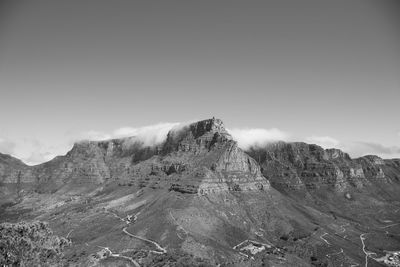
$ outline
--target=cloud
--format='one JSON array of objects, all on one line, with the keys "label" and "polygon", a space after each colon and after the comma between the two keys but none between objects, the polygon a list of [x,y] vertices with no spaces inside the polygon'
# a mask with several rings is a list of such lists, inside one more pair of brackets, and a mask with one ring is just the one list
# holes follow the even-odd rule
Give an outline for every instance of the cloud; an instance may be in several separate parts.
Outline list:
[{"label": "cloud", "polygon": [[349,154],[354,158],[363,156],[368,155],[375,155],[379,156],[383,158],[400,158],[400,147],[396,146],[386,146],[382,144],[371,142],[356,141],[342,142],[336,139],[329,136],[312,136],[305,138],[305,142],[319,145],[325,149],[330,148],[337,148]]},{"label": "cloud", "polygon": [[[93,130],[70,136],[69,140],[50,146],[45,143],[33,138],[15,139],[0,137],[0,152],[9,154],[20,159],[29,165],[36,165],[50,160],[56,156],[65,154],[72,146],[73,142],[81,140],[91,140],[96,141],[135,136],[131,139],[127,139],[127,142],[139,140],[147,146],[157,145],[161,143],[166,139],[167,135],[170,130],[178,130],[193,122],[193,121],[182,123],[161,123],[140,127],[122,127],[109,132],[95,131]],[[400,147],[396,146],[386,146],[381,144],[370,142],[342,142],[330,136],[319,136],[313,135],[303,139],[306,143],[313,143],[321,146],[324,148],[338,148],[348,153],[353,157],[357,157],[369,154],[373,154],[385,158],[400,158]],[[254,128],[235,128],[227,130],[242,149],[247,149],[253,146],[261,146],[267,143],[277,141],[287,141],[292,140],[291,136],[287,133],[281,130],[274,128],[270,129]]]},{"label": "cloud", "polygon": [[46,162],[52,159],[58,155],[49,151],[34,151],[27,157],[22,158],[22,159],[26,164],[31,165],[36,165],[41,163]]},{"label": "cloud", "polygon": [[110,133],[92,130],[80,133],[75,135],[71,133],[69,139],[50,146],[46,143],[34,138],[20,138],[16,139],[4,138],[0,138],[0,153],[9,154],[21,160],[28,165],[36,165],[50,160],[59,155],[63,155],[72,148],[73,143],[78,141],[87,140],[96,141],[114,139],[112,138],[136,137],[132,139],[127,139],[125,145],[130,145],[129,141],[141,141],[144,145],[149,146],[156,145],[162,142],[166,139],[167,135],[170,130],[177,130],[192,122],[187,122],[183,123],[158,123],[158,124],[141,127],[123,127],[116,129]]},{"label": "cloud", "polygon": [[42,163],[50,160],[56,156],[64,152],[69,147],[63,146],[56,146],[50,147],[42,143],[38,140],[33,138],[26,138],[11,140],[8,138],[0,138],[0,152],[3,153],[8,154],[21,160],[25,163],[29,165],[34,165]]},{"label": "cloud", "polygon": [[[134,141],[139,140],[145,144],[143,145],[150,146],[160,144],[165,140],[169,131],[177,131],[193,122],[192,121],[181,123],[158,123],[158,124],[141,127],[122,127],[115,130],[111,133],[108,133],[96,131],[89,131],[80,135],[80,140],[105,140],[114,138],[135,137]],[[241,148],[246,149],[251,146],[262,145],[269,142],[281,140],[287,140],[289,135],[281,130],[275,128],[271,129],[241,129],[238,128],[234,129],[226,129],[238,143]]]},{"label": "cloud", "polygon": [[398,146],[386,146],[378,143],[368,142],[350,142],[352,143],[347,143],[343,145],[344,149],[348,150],[348,151],[352,156],[357,157],[367,155],[377,155],[383,158],[400,158],[400,147]]},{"label": "cloud", "polygon": [[359,142],[357,143],[359,144],[370,149],[379,153],[389,154],[393,154],[400,153],[400,147],[394,146],[385,146],[381,144],[377,143]]},{"label": "cloud", "polygon": [[244,129],[237,128],[233,129],[226,129],[238,143],[239,147],[246,150],[252,146],[261,146],[267,143],[275,141],[281,141],[279,140],[286,141],[289,136],[287,133],[275,128],[269,129],[254,128],[252,129]]},{"label": "cloud", "polygon": [[90,131],[84,132],[79,135],[77,139],[80,140],[85,140],[96,141],[107,140],[112,138],[113,137],[109,134],[97,131],[91,130]]},{"label": "cloud", "polygon": [[309,143],[316,144],[326,149],[329,148],[337,148],[340,146],[340,142],[334,138],[333,138],[329,136],[316,136],[315,135],[305,138],[305,142]]},{"label": "cloud", "polygon": [[11,154],[13,153],[16,146],[16,143],[6,139],[0,138],[0,152],[6,154]]},{"label": "cloud", "polygon": [[149,146],[156,145],[162,143],[166,138],[169,131],[179,126],[181,123],[161,123],[153,125],[136,128],[130,127],[123,127],[116,130],[112,133],[113,138],[117,138],[134,136],[144,144],[144,145]]},{"label": "cloud", "polygon": [[167,135],[170,130],[179,128],[186,123],[166,123],[161,123],[140,127],[122,127],[115,130],[110,133],[103,132],[91,130],[83,133],[79,135],[76,139],[76,141],[85,140],[96,141],[107,140],[117,138],[132,137],[136,137],[132,140],[142,142],[146,146],[151,146],[156,145],[162,143],[166,139]]}]

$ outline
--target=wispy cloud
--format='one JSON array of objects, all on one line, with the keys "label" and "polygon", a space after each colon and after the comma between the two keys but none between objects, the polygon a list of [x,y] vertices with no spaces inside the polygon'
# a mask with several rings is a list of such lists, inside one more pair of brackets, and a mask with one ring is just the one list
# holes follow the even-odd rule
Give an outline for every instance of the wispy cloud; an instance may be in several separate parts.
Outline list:
[{"label": "wispy cloud", "polygon": [[92,130],[91,130],[78,134],[80,135],[76,138],[74,139],[79,140],[83,140],[98,141],[110,139],[112,138],[112,135],[103,132]]},{"label": "wispy cloud", "polygon": [[31,165],[36,165],[41,163],[46,162],[52,159],[57,156],[57,154],[56,152],[44,151],[34,151],[27,157],[22,158],[22,159],[26,164]]},{"label": "wispy cloud", "polygon": [[122,137],[135,136],[139,140],[145,145],[149,146],[159,144],[163,142],[166,138],[169,131],[174,128],[178,127],[181,123],[161,123],[153,125],[136,128],[130,127],[123,127],[118,129],[113,132],[113,136],[117,138]]},{"label": "wispy cloud", "polygon": [[144,145],[149,146],[155,145],[161,143],[166,139],[168,132],[172,129],[179,127],[180,123],[160,123],[141,127],[123,127],[116,129],[110,133],[103,132],[91,130],[83,133],[79,135],[76,139],[79,140],[90,140],[95,141],[106,140],[116,138],[131,137],[135,137],[135,140],[142,142]]},{"label": "wispy cloud", "polygon": [[351,143],[347,143],[343,144],[343,149],[344,149],[348,150],[351,155],[356,157],[366,155],[377,155],[384,158],[400,158],[400,147],[398,146],[386,146],[378,143],[370,142],[349,142]]},{"label": "wispy cloud", "polygon": [[278,141],[285,141],[289,139],[289,134],[281,130],[274,128],[270,129],[254,128],[245,128],[243,129],[237,128],[233,129],[226,129],[238,143],[239,147],[243,149],[247,149],[253,146],[260,146],[264,145],[269,142]]},{"label": "wispy cloud", "polygon": [[0,138],[0,152],[6,154],[12,154],[15,148],[16,144],[15,142],[2,138]]},{"label": "wispy cloud", "polygon": [[63,152],[66,149],[62,147],[50,147],[42,143],[38,140],[33,138],[25,138],[16,140],[12,140],[4,138],[0,138],[0,152],[2,153],[9,154],[21,160],[29,165],[34,165],[45,162],[53,158]]},{"label": "wispy cloud", "polygon": [[350,141],[342,142],[332,137],[328,136],[311,136],[304,139],[305,142],[319,145],[324,148],[338,148],[348,153],[353,157],[358,157],[366,155],[377,155],[383,158],[400,158],[400,146],[386,146],[382,144],[372,142],[356,141]]},{"label": "wispy cloud", "polygon": [[305,142],[309,143],[316,144],[326,149],[329,148],[337,148],[340,144],[340,142],[334,138],[333,138],[329,136],[316,136],[315,135],[305,138]]},{"label": "wispy cloud", "polygon": [[[29,165],[33,165],[45,162],[53,158],[58,155],[63,155],[71,148],[73,143],[80,140],[91,140],[96,141],[109,139],[136,136],[135,140],[139,140],[148,146],[159,144],[165,140],[170,130],[177,130],[192,122],[178,123],[165,122],[141,127],[124,127],[118,128],[110,132],[106,132],[91,130],[72,136],[63,143],[50,146],[44,142],[31,138],[20,139],[16,140],[4,137],[0,137],[0,152],[12,155],[22,160]],[[357,141],[349,142],[343,142],[331,136],[321,136],[313,135],[299,140],[309,143],[313,143],[321,146],[324,148],[338,148],[348,153],[353,157],[357,157],[369,154],[374,154],[386,158],[400,158],[400,146],[386,146],[378,143]],[[289,141],[294,139],[291,134],[276,128],[267,129],[257,128],[235,128],[227,130],[238,143],[239,147],[246,149],[252,146],[261,146],[267,143],[277,141]]]},{"label": "wispy cloud", "polygon": [[36,165],[50,160],[58,155],[64,155],[69,150],[70,150],[74,142],[86,140],[96,141],[127,137],[137,137],[133,140],[138,140],[147,146],[151,146],[161,143],[166,139],[168,132],[172,129],[179,129],[190,122],[183,123],[162,123],[141,127],[123,127],[115,129],[109,133],[100,131],[92,130],[87,131],[77,134],[73,134],[67,139],[55,145],[50,146],[45,143],[33,138],[12,139],[8,138],[0,137],[0,153],[9,154],[21,160],[29,165]]}]

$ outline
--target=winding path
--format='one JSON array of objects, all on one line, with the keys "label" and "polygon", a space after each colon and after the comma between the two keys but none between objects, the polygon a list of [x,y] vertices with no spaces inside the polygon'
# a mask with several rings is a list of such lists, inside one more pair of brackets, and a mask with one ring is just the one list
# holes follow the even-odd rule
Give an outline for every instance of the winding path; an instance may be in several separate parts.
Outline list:
[{"label": "winding path", "polygon": [[150,250],[148,251],[157,254],[163,254],[167,253],[167,250],[161,246],[156,242],[139,236],[130,233],[125,229],[128,227],[124,227],[122,231],[129,236],[140,240],[143,241],[153,244],[159,251]]},{"label": "winding path", "polygon": [[369,255],[375,254],[377,253],[367,251],[365,248],[366,248],[365,243],[364,241],[366,237],[364,236],[370,233],[364,233],[360,235],[360,239],[362,243],[362,249],[365,255],[365,267],[368,267],[368,257],[369,257],[373,258]]},{"label": "winding path", "polygon": [[[156,242],[152,240],[142,237],[135,235],[127,231],[127,227],[124,227],[122,230],[125,234],[131,237],[153,244],[159,251],[151,250],[148,251],[157,254],[164,254],[168,251]],[[111,212],[114,216],[118,218],[122,221],[126,223],[127,225],[131,224],[136,223],[138,215],[142,212],[138,212],[136,213],[131,215],[127,215],[126,218],[123,218],[119,216],[115,213]]]},{"label": "winding path", "polygon": [[110,254],[109,257],[116,257],[126,259],[132,262],[136,267],[140,267],[141,266],[137,263],[138,262],[130,257],[118,254],[119,253],[114,253],[107,247],[97,246],[104,249]]},{"label": "winding path", "polygon": [[393,223],[395,224],[386,225],[388,226],[378,227],[381,229],[383,229],[395,226],[400,224],[400,223]]},{"label": "winding path", "polygon": [[327,235],[329,234],[325,232],[325,233],[320,236],[320,240],[321,239],[328,245],[332,245],[323,237],[326,235]]},{"label": "winding path", "polygon": [[[156,242],[133,234],[127,231],[127,226],[122,229],[123,233],[124,233],[129,236],[140,240],[146,242],[150,243],[155,246],[158,251],[154,250],[149,250],[150,253],[159,254],[164,254],[168,251]],[[128,215],[124,218],[119,216],[115,213],[110,211],[110,212],[113,216],[126,223],[127,225],[132,224],[136,222],[138,216],[141,212],[135,213],[137,214]],[[119,253],[114,253],[107,247],[105,247],[97,246],[104,249],[108,252],[110,257],[117,257],[126,259],[132,262],[136,267],[140,267],[140,266],[137,261],[130,257],[118,254]]]},{"label": "winding path", "polygon": [[[175,223],[177,226],[178,224],[178,230],[181,229],[185,234],[187,237],[189,234],[189,233],[183,226],[182,227],[173,215],[172,214],[170,210],[169,213],[169,214]],[[179,239],[180,238],[182,240],[184,240],[184,238],[180,236],[180,235],[178,232],[176,233]]]}]

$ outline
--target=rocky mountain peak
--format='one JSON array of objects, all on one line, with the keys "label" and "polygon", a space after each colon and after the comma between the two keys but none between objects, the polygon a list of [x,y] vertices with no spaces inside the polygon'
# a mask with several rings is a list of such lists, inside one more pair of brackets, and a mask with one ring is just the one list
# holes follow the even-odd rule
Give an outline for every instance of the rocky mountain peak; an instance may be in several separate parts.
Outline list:
[{"label": "rocky mountain peak", "polygon": [[210,119],[199,121],[190,125],[190,130],[195,138],[197,138],[204,135],[205,134],[210,133],[214,133],[212,134],[218,133],[222,135],[228,136],[230,137],[229,133],[226,130],[222,121],[222,120],[214,118]]},{"label": "rocky mountain peak", "polygon": [[169,132],[165,143],[163,149],[163,153],[168,153],[172,151],[187,151],[198,152],[204,149],[209,150],[212,146],[228,142],[233,141],[232,137],[226,130],[223,123],[220,119],[213,118],[196,122],[178,129],[173,129]]},{"label": "rocky mountain peak", "polygon": [[384,164],[384,160],[378,156],[374,155],[367,155],[362,157],[363,158],[373,164],[379,165],[383,165]]},{"label": "rocky mountain peak", "polygon": [[327,160],[336,159],[351,160],[351,159],[348,153],[346,153],[339,149],[333,148],[329,149],[326,149],[325,152],[326,156],[325,159]]}]

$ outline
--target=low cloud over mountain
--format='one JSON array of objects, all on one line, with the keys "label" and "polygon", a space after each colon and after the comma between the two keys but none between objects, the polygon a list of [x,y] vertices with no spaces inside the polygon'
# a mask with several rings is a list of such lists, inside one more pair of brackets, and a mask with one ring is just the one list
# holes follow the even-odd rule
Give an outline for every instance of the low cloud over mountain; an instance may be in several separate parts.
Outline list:
[{"label": "low cloud over mountain", "polygon": [[243,149],[247,149],[252,146],[260,146],[264,145],[269,142],[278,141],[285,141],[289,139],[289,134],[281,130],[274,128],[270,129],[254,128],[243,128],[245,129],[237,128],[232,129],[226,129],[238,143],[239,147]]},{"label": "low cloud over mountain", "polygon": [[[62,155],[72,148],[73,143],[85,140],[97,141],[118,138],[135,136],[147,146],[152,146],[162,143],[166,139],[168,132],[172,129],[178,129],[192,122],[192,121],[182,123],[176,122],[165,122],[139,127],[132,127],[128,126],[118,128],[110,132],[91,130],[77,134],[72,134],[63,141],[57,144],[47,144],[45,140],[40,140],[30,137],[17,139],[13,139],[0,136],[0,153],[9,154],[19,158],[29,165],[33,165],[45,162],[58,155]],[[296,137],[296,135],[276,128],[265,129],[263,128],[232,128],[227,130],[238,143],[239,147],[245,150],[253,146],[262,146],[270,142],[281,141],[303,141],[307,143],[317,144],[324,148],[338,148],[348,153],[353,157],[357,157],[369,154],[373,154],[378,155],[384,158],[400,158],[400,146],[387,146],[377,143],[361,141],[342,141],[328,135],[324,136],[313,135],[303,138]]]},{"label": "low cloud over mountain", "polygon": [[305,138],[305,142],[319,145],[324,148],[338,148],[348,153],[353,157],[358,157],[366,155],[378,155],[384,158],[400,158],[400,146],[388,146],[381,144],[372,142],[358,141],[348,141],[342,142],[336,139],[329,136],[313,136],[315,135]]}]

